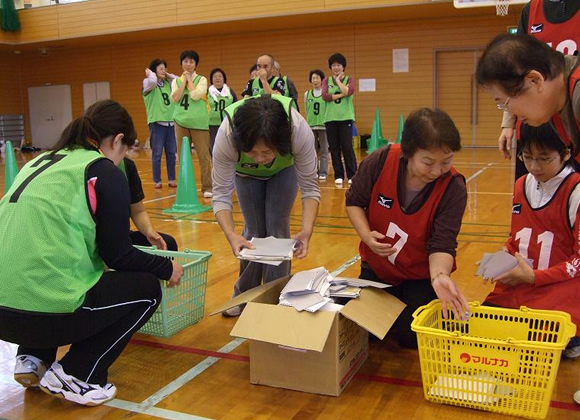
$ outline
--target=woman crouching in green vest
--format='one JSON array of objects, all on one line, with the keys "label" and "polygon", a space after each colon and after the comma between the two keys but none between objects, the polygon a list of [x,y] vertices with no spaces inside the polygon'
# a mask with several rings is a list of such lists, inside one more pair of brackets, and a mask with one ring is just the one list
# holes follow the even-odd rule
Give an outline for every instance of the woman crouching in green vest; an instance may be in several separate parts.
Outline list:
[{"label": "woman crouching in green vest", "polygon": [[[84,405],[93,406],[102,404],[114,398],[118,389],[107,381],[108,369],[124,349],[132,335],[144,325],[154,312],[162,297],[159,279],[169,280],[170,285],[178,285],[183,273],[182,266],[165,258],[144,253],[133,247],[129,235],[129,188],[125,176],[117,166],[137,137],[131,117],[122,105],[110,100],[95,103],[65,129],[54,150],[39,155],[21,169],[12,186],[0,202],[0,317],[0,339],[18,344],[14,378],[25,387],[39,387],[48,394]],[[57,347],[71,344],[70,350],[60,361],[56,361]],[[105,271],[105,265],[117,271]]]},{"label": "woman crouching in green vest", "polygon": [[[300,186],[302,202],[302,229],[291,237],[301,242],[294,256],[303,259],[307,254],[320,199],[320,192],[317,180],[317,159],[312,131],[306,121],[293,107],[293,100],[279,95],[264,95],[239,101],[225,109],[226,118],[218,131],[213,153],[213,209],[219,224],[231,245],[234,255],[238,255],[242,248],[254,248],[248,240],[254,237],[261,238],[272,236],[279,238],[290,238],[290,215]],[[234,287],[234,296],[261,284],[290,274],[290,262],[286,261],[278,266],[268,265],[241,260],[239,277]],[[232,195],[235,187],[244,220],[244,228],[241,235],[236,232],[232,212]],[[236,307],[223,313],[227,316],[238,316],[242,308]]]}]

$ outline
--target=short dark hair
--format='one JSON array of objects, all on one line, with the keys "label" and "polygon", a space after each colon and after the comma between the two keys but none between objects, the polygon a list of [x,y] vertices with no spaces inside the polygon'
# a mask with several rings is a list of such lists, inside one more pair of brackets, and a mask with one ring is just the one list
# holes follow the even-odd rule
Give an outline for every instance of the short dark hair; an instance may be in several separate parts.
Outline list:
[{"label": "short dark hair", "polygon": [[414,111],[408,116],[404,124],[401,142],[401,150],[406,158],[411,158],[419,148],[426,150],[434,148],[445,149],[455,152],[461,150],[460,135],[454,123],[447,113],[441,110],[432,110],[428,108],[422,108]]},{"label": "short dark hair", "polygon": [[250,68],[249,72],[250,74],[254,71],[258,70],[258,66],[257,64],[253,64]]},{"label": "short dark hair", "polygon": [[192,50],[186,50],[181,53],[180,58],[180,64],[182,64],[183,63],[184,59],[188,58],[192,59],[196,62],[196,66],[199,65],[199,55],[196,51]]},{"label": "short dark hair", "polygon": [[537,127],[534,127],[527,124],[522,124],[519,133],[519,141],[521,141],[521,146],[522,150],[529,150],[533,144],[537,149],[545,151],[556,151],[563,156],[568,148],[562,141],[557,133],[549,123],[545,123]]},{"label": "short dark hair", "polygon": [[345,57],[345,56],[339,53],[335,53],[330,56],[328,60],[328,65],[330,69],[332,65],[332,64],[336,62],[340,64],[344,67],[345,69],[347,65],[347,61]]},{"label": "short dark hair", "polygon": [[324,72],[322,70],[316,69],[315,70],[311,70],[309,74],[309,78],[308,80],[311,84],[312,80],[312,76],[315,74],[316,74],[322,79],[320,80],[324,80],[325,76]]},{"label": "short dark hair", "polygon": [[565,65],[564,55],[550,47],[546,43],[528,35],[500,34],[493,39],[485,49],[478,63],[476,71],[476,80],[479,85],[488,86],[496,83],[508,96],[517,96],[523,89],[526,75],[532,70],[536,70],[547,80],[552,80],[563,73]]},{"label": "short dark hair", "polygon": [[152,60],[148,68],[149,68],[149,70],[155,73],[158,66],[161,64],[165,65],[165,67],[167,67],[167,63],[166,61],[162,59],[157,58],[153,60]]},{"label": "short dark hair", "polygon": [[238,152],[250,152],[258,142],[262,142],[271,149],[276,151],[281,155],[286,155],[290,154],[292,149],[291,140],[291,126],[288,115],[280,102],[274,99],[269,95],[262,95],[264,96],[248,99],[237,110],[234,116],[233,131],[233,139]]},{"label": "short dark hair", "polygon": [[60,139],[53,149],[53,153],[63,149],[76,149],[80,148],[91,149],[95,148],[94,144],[89,139],[96,141],[100,145],[106,137],[123,134],[122,142],[128,146],[133,146],[137,136],[131,116],[125,108],[117,102],[112,100],[103,100],[95,103],[85,110],[82,116],[72,121],[65,129],[61,135]]},{"label": "short dark hair", "polygon": [[210,75],[210,80],[209,78],[210,84],[213,84],[213,75],[218,72],[222,74],[224,81],[225,85],[227,82],[227,77],[225,72],[220,68],[215,68],[211,70]]}]

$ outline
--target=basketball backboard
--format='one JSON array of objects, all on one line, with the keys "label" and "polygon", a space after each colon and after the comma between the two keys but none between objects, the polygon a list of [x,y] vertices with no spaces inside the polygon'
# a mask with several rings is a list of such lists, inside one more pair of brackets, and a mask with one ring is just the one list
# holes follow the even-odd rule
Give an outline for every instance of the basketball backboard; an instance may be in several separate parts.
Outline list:
[{"label": "basketball backboard", "polygon": [[[457,8],[480,7],[494,7],[496,3],[495,0],[454,0],[454,6]],[[531,0],[510,0],[510,4],[522,4],[527,3]]]}]

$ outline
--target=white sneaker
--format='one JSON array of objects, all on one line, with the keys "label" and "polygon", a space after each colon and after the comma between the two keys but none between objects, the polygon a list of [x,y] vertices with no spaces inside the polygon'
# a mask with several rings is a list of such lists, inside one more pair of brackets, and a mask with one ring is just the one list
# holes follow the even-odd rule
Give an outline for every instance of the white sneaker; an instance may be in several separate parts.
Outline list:
[{"label": "white sneaker", "polygon": [[213,197],[213,193],[209,191],[207,191],[203,193],[203,197],[206,198],[211,198]]},{"label": "white sneaker", "polygon": [[30,355],[20,355],[16,357],[16,361],[14,373],[14,379],[23,386],[27,388],[30,387],[38,387],[39,382],[47,370],[47,365],[42,360]]},{"label": "white sneaker", "polygon": [[339,178],[335,179],[335,185],[338,186],[342,186],[343,184],[343,180],[342,178]]},{"label": "white sneaker", "polygon": [[352,185],[352,179],[349,179],[348,181],[348,185]]},{"label": "white sneaker", "polygon": [[79,404],[89,406],[97,406],[111,400],[116,396],[117,388],[112,384],[107,384],[103,386],[87,383],[65,373],[61,365],[55,361],[43,377],[39,383],[41,390],[48,394]]},{"label": "white sneaker", "polygon": [[325,181],[327,178],[328,177],[324,175],[320,175],[318,179],[321,181]]}]

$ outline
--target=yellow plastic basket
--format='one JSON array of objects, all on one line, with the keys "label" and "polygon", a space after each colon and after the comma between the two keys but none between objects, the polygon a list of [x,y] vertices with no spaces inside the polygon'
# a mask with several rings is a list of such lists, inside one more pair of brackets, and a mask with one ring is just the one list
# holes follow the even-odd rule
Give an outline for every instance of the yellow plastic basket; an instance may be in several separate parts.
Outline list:
[{"label": "yellow plastic basket", "polygon": [[576,331],[569,314],[557,311],[537,310],[522,307],[518,310],[483,306],[476,302],[470,304],[472,311],[468,321],[455,320],[451,312],[448,320],[443,319],[440,300],[435,300],[417,309],[413,315],[412,330],[417,333],[424,394],[428,401],[532,418],[546,418],[562,351]]},{"label": "yellow plastic basket", "polygon": [[168,337],[185,328],[196,323],[203,318],[206,286],[209,260],[212,254],[206,251],[193,251],[187,250],[180,252],[158,250],[154,247],[136,247],[143,251],[152,254],[167,257],[180,263],[184,268],[184,272],[180,285],[172,288],[167,286],[167,281],[161,280],[163,295],[161,304],[147,323],[140,329],[141,333],[164,337]]}]

